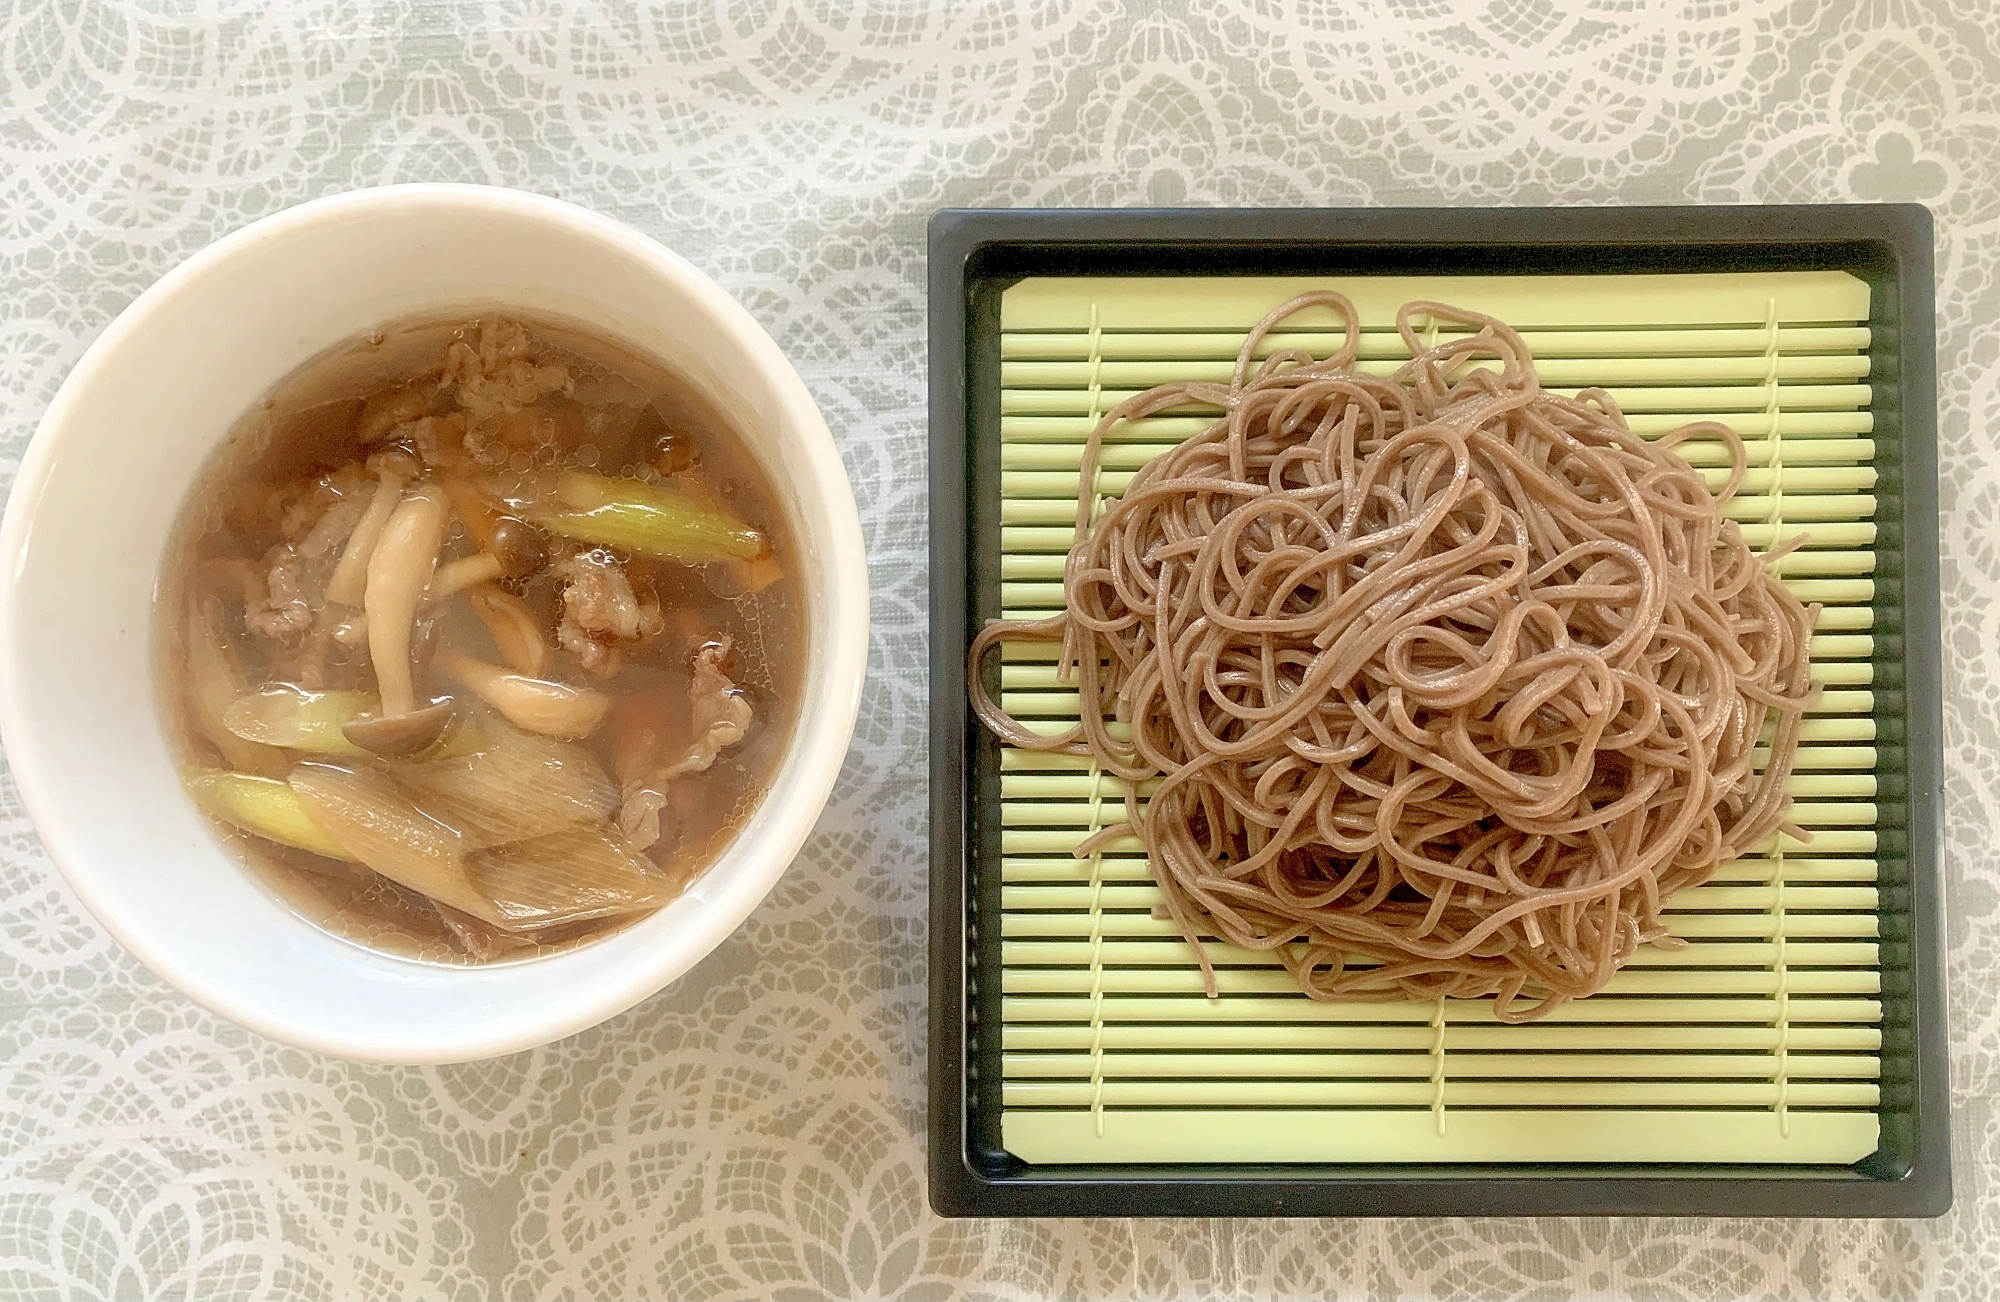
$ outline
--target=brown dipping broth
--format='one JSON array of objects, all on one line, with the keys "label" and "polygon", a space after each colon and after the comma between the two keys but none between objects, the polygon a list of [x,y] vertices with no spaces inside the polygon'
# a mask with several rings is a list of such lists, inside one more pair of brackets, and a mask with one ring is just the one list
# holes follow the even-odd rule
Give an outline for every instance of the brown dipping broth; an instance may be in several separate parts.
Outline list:
[{"label": "brown dipping broth", "polygon": [[[592,675],[557,640],[563,588],[545,563],[528,577],[499,582],[530,607],[552,652],[545,677],[613,697],[611,720],[576,743],[616,783],[615,737],[621,721],[642,711],[675,756],[695,738],[690,669],[697,648],[727,637],[726,675],[751,707],[750,727],[710,768],[671,779],[660,841],[644,854],[676,895],[716,858],[761,799],[789,740],[801,687],[802,616],[792,548],[776,493],[739,438],[691,386],[657,364],[576,327],[514,314],[528,332],[534,364],[567,368],[574,384],[497,418],[499,449],[487,463],[458,465],[458,475],[521,486],[492,494],[504,513],[507,499],[546,494],[561,471],[577,471],[691,490],[764,534],[778,578],[747,594],[741,565],[695,564],[639,556],[611,547],[635,590],[655,594],[665,628],[656,636],[614,643],[620,666],[610,678]],[[267,683],[299,681],[299,654],[246,628],[246,599],[234,576],[260,570],[302,488],[398,440],[363,445],[357,430],[368,400],[437,371],[452,342],[480,343],[481,322],[455,318],[408,321],[341,345],[300,367],[244,418],[202,472],[180,516],[158,587],[155,634],[160,691],[177,760],[185,770],[228,770],[230,763],[197,727],[185,617],[192,601],[213,601],[252,691]],[[474,954],[427,898],[360,865],[279,844],[211,818],[220,840],[291,909],[335,935],[398,955],[455,964],[532,957],[610,934],[654,910],[556,925]],[[461,595],[433,606],[430,641],[505,667],[502,652]],[[368,641],[327,643],[311,688],[374,691]],[[473,716],[489,715],[465,687],[417,650],[418,702],[450,696]],[[454,508],[439,566],[479,551]],[[289,752],[286,759],[395,770],[393,762]],[[456,409],[447,384],[425,406],[434,415]],[[541,534],[557,553],[591,548]]]}]

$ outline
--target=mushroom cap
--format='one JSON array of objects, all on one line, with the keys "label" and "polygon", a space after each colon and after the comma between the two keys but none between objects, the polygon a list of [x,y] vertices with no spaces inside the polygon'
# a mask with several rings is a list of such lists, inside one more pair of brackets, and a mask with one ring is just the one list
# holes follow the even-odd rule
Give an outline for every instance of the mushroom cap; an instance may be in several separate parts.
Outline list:
[{"label": "mushroom cap", "polygon": [[351,720],[342,727],[343,734],[350,743],[374,754],[393,759],[408,759],[428,751],[444,738],[455,717],[452,700],[447,699],[399,716],[373,715]]}]

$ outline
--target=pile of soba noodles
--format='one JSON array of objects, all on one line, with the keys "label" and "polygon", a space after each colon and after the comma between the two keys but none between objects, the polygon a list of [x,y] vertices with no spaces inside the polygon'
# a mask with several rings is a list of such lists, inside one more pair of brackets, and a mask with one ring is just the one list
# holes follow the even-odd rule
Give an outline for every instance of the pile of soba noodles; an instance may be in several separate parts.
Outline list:
[{"label": "pile of soba noodles", "polygon": [[[1216,981],[1202,937],[1277,955],[1314,999],[1386,1000],[1495,995],[1500,1019],[1525,1022],[1601,989],[1642,943],[1670,943],[1663,903],[1787,826],[1787,779],[1812,688],[1808,644],[1818,614],[1788,594],[1754,553],[1721,511],[1744,477],[1745,449],[1730,428],[1702,422],[1649,441],[1632,434],[1610,394],[1592,388],[1572,399],[1541,389],[1523,338],[1501,321],[1430,301],[1405,304],[1396,324],[1414,359],[1389,379],[1357,373],[1358,315],[1342,295],[1322,291],[1279,306],[1249,334],[1228,384],[1169,383],[1123,401],[1096,427],[1084,452],[1082,484],[1092,484],[1103,439],[1114,425],[1192,406],[1221,407],[1216,423],[1148,463],[1097,520],[1086,492],[1065,571],[1065,610],[1048,620],[990,622],[971,647],[973,704],[988,727],[1013,746],[1086,755],[1126,782],[1126,821],[1084,841],[1079,856],[1134,831],[1143,839],[1165,908],[1197,950],[1211,995]],[[981,658],[999,641],[1059,638],[1059,673],[1079,687],[1081,724],[1057,737],[1041,736],[1005,714],[980,681]],[[1329,358],[1259,345],[1288,316],[1318,304],[1346,319],[1345,346]],[[1733,468],[1719,494],[1673,448],[1706,439],[1727,448]],[[1428,348],[1414,324],[1420,317],[1465,328]]]}]

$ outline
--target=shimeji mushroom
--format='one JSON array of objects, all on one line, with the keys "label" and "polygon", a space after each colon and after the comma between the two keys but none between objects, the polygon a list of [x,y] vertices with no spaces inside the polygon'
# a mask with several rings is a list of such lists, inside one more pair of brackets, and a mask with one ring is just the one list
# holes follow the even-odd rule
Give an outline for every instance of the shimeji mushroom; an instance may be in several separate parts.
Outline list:
[{"label": "shimeji mushroom", "polygon": [[502,572],[509,578],[524,578],[542,568],[549,560],[548,545],[540,530],[523,520],[510,516],[501,516],[496,519],[487,548],[498,560],[503,568]]},{"label": "shimeji mushroom", "polygon": [[[504,570],[498,559],[489,553],[480,552],[437,565],[419,609],[433,606],[455,595],[500,577]],[[345,645],[356,645],[368,639],[368,617],[363,611],[340,621],[331,628],[334,638]]]},{"label": "shimeji mushroom", "polygon": [[525,730],[555,737],[576,738],[589,735],[601,724],[612,701],[601,692],[517,673],[464,654],[448,646],[439,646],[436,661],[506,719]]},{"label": "shimeji mushroom", "polygon": [[505,570],[501,562],[495,555],[485,552],[476,552],[470,555],[439,564],[425,595],[425,604],[431,604],[442,601],[458,593],[501,577]]},{"label": "shimeji mushroom", "polygon": [[374,752],[398,757],[417,754],[438,743],[451,723],[452,711],[449,701],[419,706],[412,667],[412,636],[417,613],[431,582],[450,515],[444,494],[435,485],[420,485],[405,496],[390,516],[368,562],[364,601],[369,647],[382,707],[380,716],[350,722],[343,731],[350,742]]},{"label": "shimeji mushroom", "polygon": [[465,594],[468,605],[480,619],[505,660],[517,672],[536,678],[542,677],[547,671],[550,653],[539,619],[523,599],[492,584],[483,584],[467,590]]},{"label": "shimeji mushroom", "polygon": [[352,606],[363,604],[369,562],[389,519],[401,501],[405,485],[418,474],[420,468],[414,458],[401,450],[393,449],[372,455],[367,463],[378,479],[376,490],[352,532],[327,587],[328,600]]}]

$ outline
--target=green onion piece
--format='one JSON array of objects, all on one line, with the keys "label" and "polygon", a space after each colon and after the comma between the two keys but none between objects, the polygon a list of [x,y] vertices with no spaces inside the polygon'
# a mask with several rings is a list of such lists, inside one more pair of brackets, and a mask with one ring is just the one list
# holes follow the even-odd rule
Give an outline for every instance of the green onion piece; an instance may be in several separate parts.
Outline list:
[{"label": "green onion piece", "polygon": [[256,689],[237,699],[223,714],[223,722],[230,732],[247,740],[298,751],[326,754],[358,755],[364,753],[345,738],[342,728],[355,718],[380,710],[374,694],[355,691],[311,691],[284,683],[272,683]]},{"label": "green onion piece", "polygon": [[188,770],[182,773],[183,786],[198,807],[216,819],[271,841],[332,858],[351,861],[353,857],[306,813],[292,787],[285,781],[232,772]]},{"label": "green onion piece", "polygon": [[288,779],[304,810],[356,859],[397,884],[490,922],[502,922],[492,903],[481,895],[466,876],[461,838],[456,831],[422,813],[385,775],[371,769],[346,770],[319,761],[295,765]]},{"label": "green onion piece", "polygon": [[579,472],[562,475],[557,494],[559,506],[533,512],[533,523],[572,540],[659,558],[692,563],[756,559],[769,551],[762,533],[738,519],[677,492],[632,481]]}]

